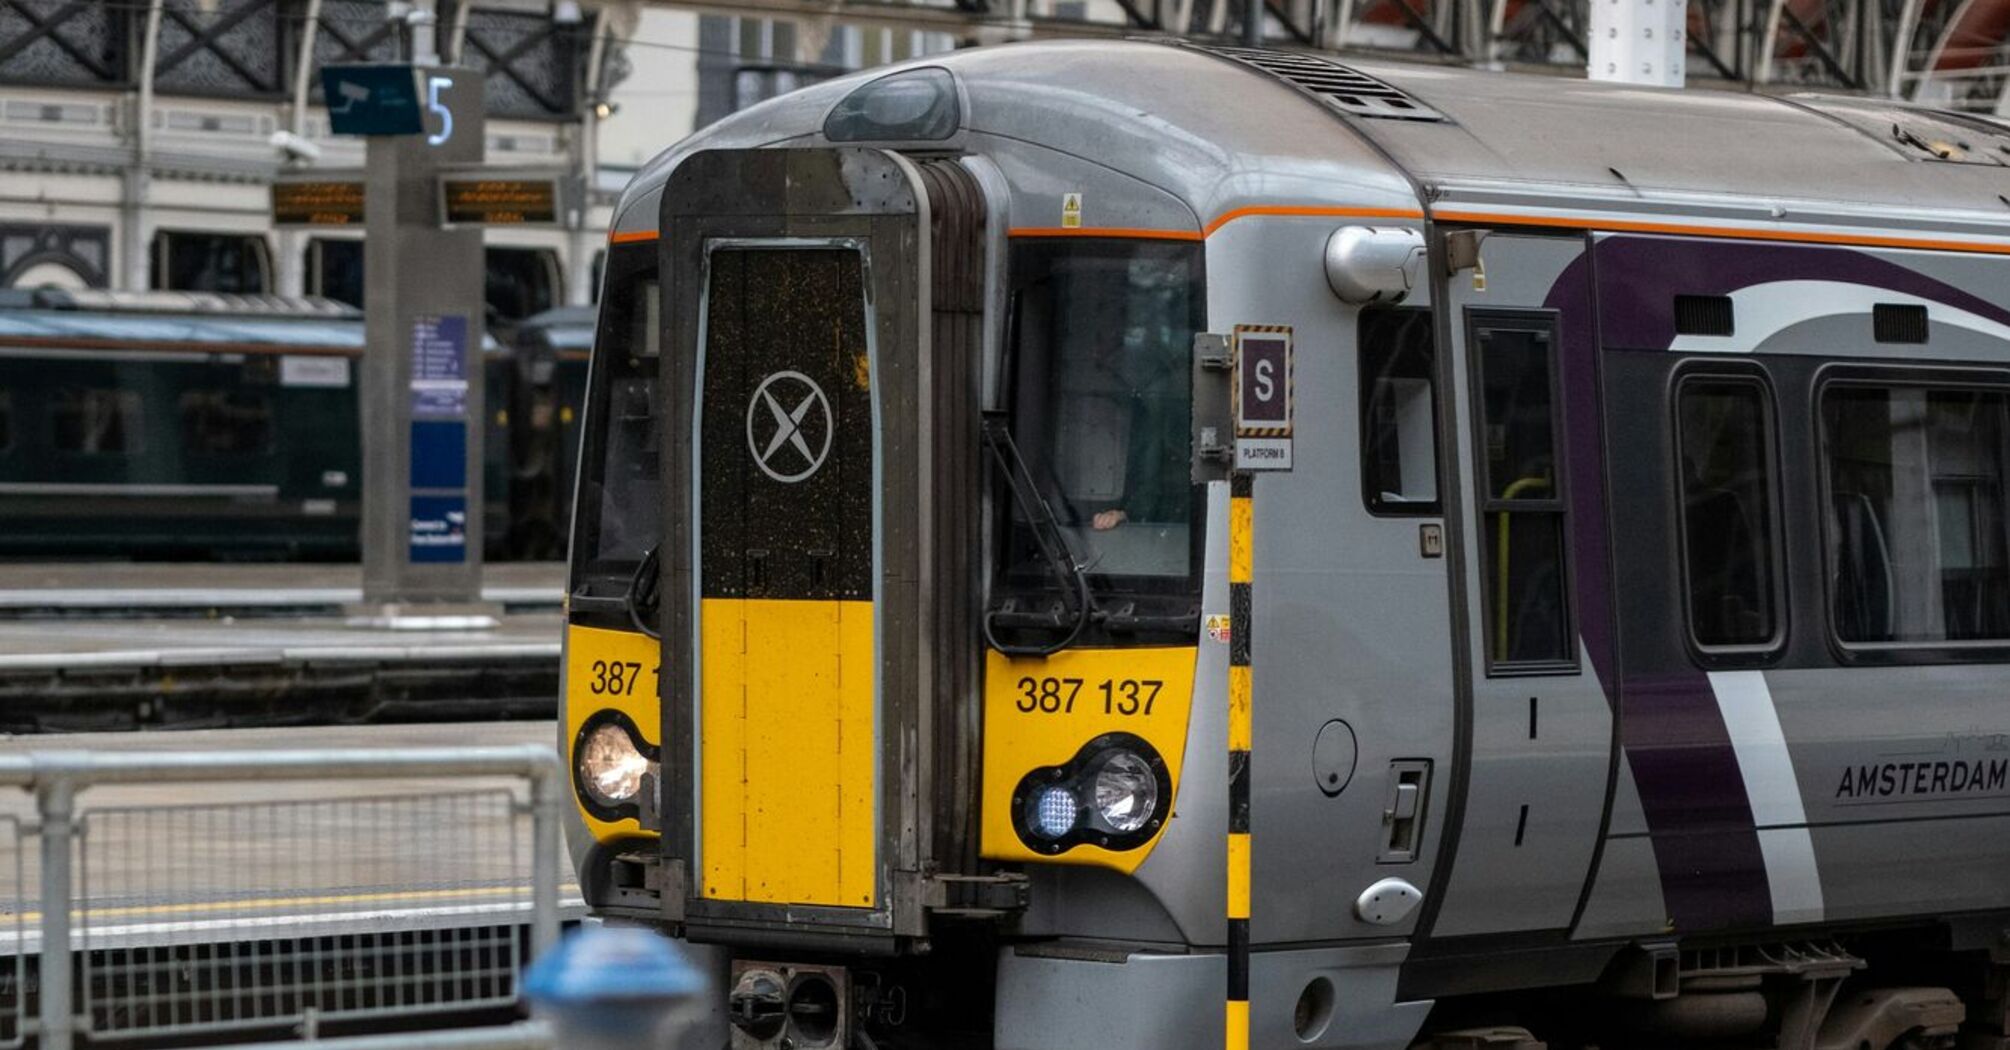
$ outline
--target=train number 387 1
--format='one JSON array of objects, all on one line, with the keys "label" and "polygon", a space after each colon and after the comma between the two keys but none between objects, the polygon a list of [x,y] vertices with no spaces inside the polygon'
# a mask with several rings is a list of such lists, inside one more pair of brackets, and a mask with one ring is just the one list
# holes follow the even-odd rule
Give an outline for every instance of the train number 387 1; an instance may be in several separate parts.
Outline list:
[{"label": "train number 387 1", "polygon": [[1077,710],[1078,702],[1085,705],[1084,710],[1093,710],[1099,702],[1103,714],[1126,716],[1140,715],[1149,716],[1164,684],[1162,680],[1104,679],[1096,682],[1074,677],[1027,677],[1017,680],[1018,695],[1015,699],[1016,710],[1025,713],[1070,714]]}]

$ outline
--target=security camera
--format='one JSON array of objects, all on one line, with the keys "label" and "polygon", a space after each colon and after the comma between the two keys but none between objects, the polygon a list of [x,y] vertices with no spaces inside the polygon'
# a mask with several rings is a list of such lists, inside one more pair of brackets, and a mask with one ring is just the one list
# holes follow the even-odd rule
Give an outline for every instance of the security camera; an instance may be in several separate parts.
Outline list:
[{"label": "security camera", "polygon": [[321,147],[305,137],[286,130],[274,131],[269,140],[270,145],[290,162],[302,164],[313,164],[323,156]]}]

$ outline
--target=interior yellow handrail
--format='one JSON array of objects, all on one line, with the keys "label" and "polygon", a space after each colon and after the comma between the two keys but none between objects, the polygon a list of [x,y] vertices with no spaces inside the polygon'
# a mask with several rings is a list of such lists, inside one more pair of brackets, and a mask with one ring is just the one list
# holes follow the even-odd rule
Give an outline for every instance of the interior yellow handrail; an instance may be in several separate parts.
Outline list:
[{"label": "interior yellow handrail", "polygon": [[[1498,577],[1495,595],[1495,661],[1507,660],[1509,633],[1508,627],[1511,531],[1511,512],[1501,511],[1497,528],[1497,565]],[[1498,498],[1504,500],[1519,498],[1528,490],[1552,488],[1552,480],[1547,476],[1527,476],[1510,483]]]}]

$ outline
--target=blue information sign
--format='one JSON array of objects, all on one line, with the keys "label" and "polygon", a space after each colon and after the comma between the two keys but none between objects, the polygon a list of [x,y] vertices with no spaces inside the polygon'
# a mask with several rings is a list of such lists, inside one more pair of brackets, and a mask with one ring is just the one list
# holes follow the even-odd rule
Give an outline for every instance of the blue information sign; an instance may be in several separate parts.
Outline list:
[{"label": "blue information sign", "polygon": [[463,496],[415,496],[410,497],[408,556],[410,563],[457,563],[465,561],[467,556],[467,499]]},{"label": "blue information sign", "polygon": [[469,317],[455,314],[422,314],[413,318],[409,336],[411,412],[409,456],[410,484],[414,490],[433,490],[411,496],[409,559],[414,563],[457,563],[466,560],[469,364]]},{"label": "blue information sign", "polygon": [[424,105],[415,67],[403,64],[324,65],[322,72],[324,97],[334,133],[345,135],[412,135],[424,132],[423,117]]},{"label": "blue information sign", "polygon": [[467,423],[459,420],[414,420],[411,425],[410,481],[414,489],[461,489],[467,485]]},{"label": "blue information sign", "polygon": [[466,417],[469,376],[469,321],[464,315],[420,315],[414,319],[410,335],[412,412],[416,416],[459,419]]}]

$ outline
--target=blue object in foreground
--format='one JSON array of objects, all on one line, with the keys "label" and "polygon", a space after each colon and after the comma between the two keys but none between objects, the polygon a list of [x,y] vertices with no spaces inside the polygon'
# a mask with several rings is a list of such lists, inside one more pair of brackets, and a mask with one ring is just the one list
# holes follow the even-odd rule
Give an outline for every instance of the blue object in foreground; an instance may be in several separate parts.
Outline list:
[{"label": "blue object in foreground", "polygon": [[535,1012],[556,1027],[560,1046],[585,1050],[606,1039],[609,1046],[651,1046],[649,1036],[661,1030],[678,1009],[708,990],[707,978],[689,963],[668,939],[643,927],[581,927],[529,968],[522,987]]}]

